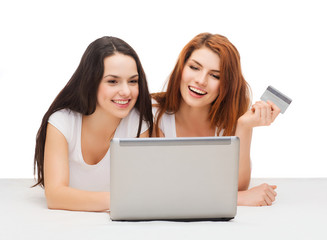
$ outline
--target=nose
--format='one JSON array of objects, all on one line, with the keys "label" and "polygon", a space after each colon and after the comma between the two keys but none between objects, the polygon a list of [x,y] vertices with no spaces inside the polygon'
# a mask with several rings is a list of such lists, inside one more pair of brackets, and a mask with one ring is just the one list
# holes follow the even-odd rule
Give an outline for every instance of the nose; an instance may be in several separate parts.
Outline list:
[{"label": "nose", "polygon": [[207,84],[207,74],[203,72],[201,73],[199,73],[196,79],[196,83],[197,83],[202,86],[206,86]]},{"label": "nose", "polygon": [[123,97],[129,97],[131,92],[129,87],[127,83],[123,83],[122,85],[121,83],[121,88],[119,92],[119,95]]}]

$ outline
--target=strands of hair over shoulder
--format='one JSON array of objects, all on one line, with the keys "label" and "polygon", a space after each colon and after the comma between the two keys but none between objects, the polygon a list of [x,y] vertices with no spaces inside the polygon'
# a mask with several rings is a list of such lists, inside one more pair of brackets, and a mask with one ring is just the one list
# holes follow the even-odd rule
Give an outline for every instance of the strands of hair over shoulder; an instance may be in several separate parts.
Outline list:
[{"label": "strands of hair over shoulder", "polygon": [[209,116],[212,126],[218,127],[218,132],[224,130],[223,136],[230,136],[235,134],[236,126],[238,118],[244,114],[249,109],[250,103],[250,88],[242,74],[240,60],[240,55],[235,47],[226,37],[217,34],[201,33],[195,37],[184,47],[179,56],[176,64],[169,78],[166,92],[152,94],[152,96],[157,102],[158,111],[156,117],[155,131],[157,136],[159,135],[159,123],[161,118],[164,113],[172,114],[176,113],[179,109],[182,97],[180,91],[180,87],[183,69],[192,52],[202,47],[206,47],[218,54],[220,61],[220,75],[219,94],[217,98],[212,104]]}]

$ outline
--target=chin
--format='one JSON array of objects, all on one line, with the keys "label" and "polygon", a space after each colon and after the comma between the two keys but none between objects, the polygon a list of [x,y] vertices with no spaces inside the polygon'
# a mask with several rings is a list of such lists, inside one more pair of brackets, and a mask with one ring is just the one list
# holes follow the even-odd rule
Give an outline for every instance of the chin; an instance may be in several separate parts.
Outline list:
[{"label": "chin", "polygon": [[187,103],[185,104],[191,108],[198,109],[206,109],[211,107],[211,104],[196,103],[192,102],[194,103],[190,102],[192,103]]},{"label": "chin", "polygon": [[183,99],[185,104],[191,107],[193,107],[197,108],[206,106],[202,101],[191,99],[186,99],[188,98],[184,99]]},{"label": "chin", "polygon": [[125,112],[115,113],[114,115],[115,117],[123,119],[123,118],[127,117],[130,112],[131,111],[125,111],[127,112],[123,111]]},{"label": "chin", "polygon": [[128,116],[128,114],[133,110],[131,109],[127,109],[129,110],[126,109],[122,111],[118,111],[114,113],[116,114],[113,114],[118,118],[124,118]]}]

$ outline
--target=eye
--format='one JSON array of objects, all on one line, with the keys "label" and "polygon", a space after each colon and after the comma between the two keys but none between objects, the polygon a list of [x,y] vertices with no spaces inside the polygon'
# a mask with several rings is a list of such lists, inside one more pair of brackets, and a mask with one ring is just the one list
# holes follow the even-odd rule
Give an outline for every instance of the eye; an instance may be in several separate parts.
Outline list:
[{"label": "eye", "polygon": [[199,68],[192,65],[189,65],[189,67],[193,70],[199,70]]},{"label": "eye", "polygon": [[134,80],[130,80],[129,83],[133,84],[137,84],[138,83],[138,79],[132,79]]},{"label": "eye", "polygon": [[220,80],[220,76],[219,75],[211,74],[211,76],[218,80]]},{"label": "eye", "polygon": [[117,82],[117,80],[108,80],[107,82],[112,85],[116,84]]}]

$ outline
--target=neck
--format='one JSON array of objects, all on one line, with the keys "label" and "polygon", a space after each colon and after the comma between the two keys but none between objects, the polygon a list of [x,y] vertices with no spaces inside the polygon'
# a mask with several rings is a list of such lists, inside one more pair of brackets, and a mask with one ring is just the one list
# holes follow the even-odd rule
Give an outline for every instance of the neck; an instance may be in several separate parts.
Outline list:
[{"label": "neck", "polygon": [[181,137],[186,136],[184,137],[192,136],[196,137],[205,136],[215,136],[215,128],[212,128],[209,117],[209,108],[197,108],[191,107],[187,105],[182,101],[180,107],[178,111],[175,115],[176,127],[177,136]]},{"label": "neck", "polygon": [[107,141],[111,139],[114,135],[115,131],[119,124],[121,120],[122,119],[113,116],[97,108],[93,114],[87,116],[83,116],[82,126],[87,132],[91,134],[99,137],[102,139]]}]

